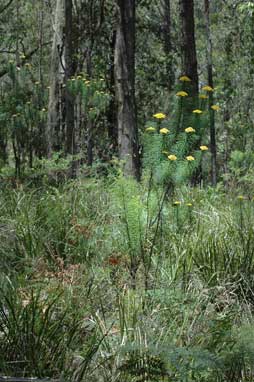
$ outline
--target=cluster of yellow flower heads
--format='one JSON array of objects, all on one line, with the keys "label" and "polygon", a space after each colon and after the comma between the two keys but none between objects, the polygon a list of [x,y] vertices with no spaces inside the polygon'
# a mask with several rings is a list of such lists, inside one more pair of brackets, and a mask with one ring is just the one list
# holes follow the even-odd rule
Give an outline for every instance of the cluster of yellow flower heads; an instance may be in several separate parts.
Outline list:
[{"label": "cluster of yellow flower heads", "polygon": [[220,110],[220,106],[216,105],[212,105],[211,108],[212,109],[215,111],[219,111]]},{"label": "cluster of yellow flower heads", "polygon": [[[177,160],[177,156],[174,154],[170,154],[168,151],[164,150],[161,152],[166,155],[167,155],[168,160],[173,161],[173,162]],[[166,118],[166,114],[162,113],[157,113],[152,116],[158,120],[162,120]],[[181,90],[183,91],[177,91],[176,96],[181,97],[187,97],[188,95],[187,91]],[[202,90],[208,92],[213,92],[214,88],[209,85],[202,86]],[[195,133],[196,131],[193,127],[189,126],[184,130],[187,134],[191,133]],[[179,78],[180,81],[185,82],[191,82],[191,80],[188,76],[184,75]],[[165,135],[169,133],[169,129],[168,129],[164,127],[159,130],[159,133]],[[195,109],[191,112],[197,115],[201,114],[204,112],[200,109]],[[191,156],[193,155],[188,155],[185,159],[190,162],[195,161],[195,157]],[[213,105],[212,104],[211,109],[215,111],[219,111],[221,106],[217,105]],[[146,128],[147,133],[148,132],[155,132],[156,128],[152,126]],[[208,147],[206,145],[202,145],[199,147],[201,151],[208,151]],[[201,99],[207,99],[209,98],[207,94],[200,94],[199,97]],[[179,205],[182,203],[177,201],[173,203],[175,204],[173,205]],[[193,205],[190,203],[185,204],[190,207]]]},{"label": "cluster of yellow flower heads", "polygon": [[191,80],[188,76],[184,75],[180,77],[179,80],[183,82],[191,82]]},{"label": "cluster of yellow flower heads", "polygon": [[190,155],[186,157],[186,160],[189,161],[193,161],[196,159],[192,156]]},{"label": "cluster of yellow flower heads", "polygon": [[145,131],[148,132],[152,132],[156,131],[156,128],[151,126],[152,127],[147,127]]},{"label": "cluster of yellow flower heads", "polygon": [[[177,156],[173,154],[168,155],[168,152],[166,151],[162,151],[162,153],[166,154],[169,160],[171,161],[175,161],[177,160]],[[185,159],[190,162],[195,160],[195,158],[191,155],[187,155]],[[200,148],[201,151],[207,151],[208,149],[208,147],[204,145],[201,145]]]},{"label": "cluster of yellow flower heads", "polygon": [[[169,129],[165,128],[162,128],[159,130],[160,134],[165,135],[169,133]],[[156,130],[156,128],[152,126],[148,127],[147,127],[145,131],[148,132],[155,132]]]},{"label": "cluster of yellow flower heads", "polygon": [[202,87],[202,89],[203,91],[212,92],[214,91],[214,88],[210,87],[212,86],[206,85]]},{"label": "cluster of yellow flower heads", "polygon": [[154,118],[159,119],[165,119],[166,117],[167,116],[163,113],[157,113],[153,115]]},{"label": "cluster of yellow flower heads", "polygon": [[[179,206],[185,203],[182,202],[180,201],[174,201],[173,204],[173,206]],[[189,202],[184,204],[188,207],[192,207],[193,205],[193,204]]]},{"label": "cluster of yellow flower heads", "polygon": [[185,127],[185,132],[188,133],[192,133],[196,131],[193,127],[187,127],[186,129]]},{"label": "cluster of yellow flower heads", "polygon": [[177,95],[175,96],[184,97],[188,96],[188,93],[184,91],[179,91],[175,94]]},{"label": "cluster of yellow flower heads", "polygon": [[168,159],[172,161],[178,160],[177,159],[176,155],[172,154],[168,156]]},{"label": "cluster of yellow flower heads", "polygon": [[[174,154],[170,154],[168,151],[164,150],[161,152],[166,155],[167,155],[168,160],[172,161],[176,161],[177,160],[177,156]],[[152,116],[155,118],[161,120],[166,118],[166,115],[163,113],[157,113]],[[159,131],[160,134],[165,135],[169,133],[170,131],[169,129],[165,128],[161,128]],[[196,130],[192,127],[190,126],[186,128],[185,127],[185,132],[188,133],[195,133]],[[152,126],[148,127],[147,127],[145,131],[148,132],[156,132],[156,128]],[[190,162],[190,161],[194,161],[195,159],[192,155],[188,155],[185,159]],[[200,148],[201,151],[207,151],[208,149],[209,148],[205,145],[201,145]],[[195,112],[198,114],[203,112],[198,109],[193,111],[194,112]]]},{"label": "cluster of yellow flower heads", "polygon": [[[202,87],[202,90],[208,92],[214,92],[215,89],[209,85],[206,85]],[[181,97],[187,97],[188,95],[188,93],[187,92],[182,90],[183,91],[178,91],[176,94],[176,96]],[[189,77],[184,75],[179,78],[181,82],[190,82],[191,80]],[[220,110],[220,106],[218,105],[212,105],[211,108],[212,109],[215,111],[219,111]],[[201,99],[207,99],[210,97],[206,94],[200,94],[199,97]],[[202,114],[203,112],[203,111],[199,109],[192,110],[194,114]]]},{"label": "cluster of yellow flower heads", "polygon": [[165,128],[161,128],[160,131],[161,134],[168,134],[169,133],[169,129]]}]

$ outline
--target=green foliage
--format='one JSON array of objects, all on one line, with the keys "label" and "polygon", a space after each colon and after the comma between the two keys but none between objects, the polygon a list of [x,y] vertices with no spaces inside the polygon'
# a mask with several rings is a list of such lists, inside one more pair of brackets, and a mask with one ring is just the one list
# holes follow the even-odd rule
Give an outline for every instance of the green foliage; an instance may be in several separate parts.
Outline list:
[{"label": "green foliage", "polygon": [[82,102],[84,103],[84,107],[89,119],[95,121],[102,112],[105,112],[110,100],[110,95],[106,92],[105,81],[103,78],[95,80],[90,80],[86,79],[86,77],[82,75],[78,75],[77,77],[70,79],[67,85],[73,96],[78,97],[76,96],[81,96]]},{"label": "green foliage", "polygon": [[254,158],[253,154],[249,151],[243,152],[238,150],[234,150],[231,154],[228,166],[228,173],[224,174],[224,179],[229,183],[231,187],[237,187],[243,190],[243,192],[250,194],[252,193],[253,180]]},{"label": "green foliage", "polygon": [[122,221],[126,230],[125,235],[124,235],[128,240],[128,245],[131,253],[139,253],[141,249],[142,245],[142,238],[144,234],[145,226],[146,223],[145,218],[145,212],[143,208],[143,202],[140,195],[140,188],[138,184],[135,180],[131,179],[125,179],[121,177],[114,186],[114,191],[117,197],[118,201],[117,205],[117,209],[121,214]]},{"label": "green foliage", "polygon": [[74,320],[70,325],[66,319],[66,311],[61,311],[58,306],[59,296],[56,294],[53,298],[45,295],[44,292],[31,290],[28,294],[22,295],[22,290],[16,290],[10,287],[6,292],[1,291],[0,316],[0,330],[1,334],[0,349],[0,371],[6,375],[27,376],[49,377],[62,374],[67,360],[68,354],[72,346],[76,341],[75,336],[77,332],[77,324]]},{"label": "green foliage", "polygon": [[179,100],[175,113],[175,117],[173,121],[168,122],[165,115],[160,116],[154,115],[154,121],[147,122],[143,140],[144,144],[143,166],[145,170],[149,170],[152,173],[157,184],[169,184],[178,186],[190,181],[196,172],[201,171],[202,152],[199,148],[200,145],[205,146],[203,142],[209,120],[207,116],[206,105],[201,100],[199,105],[203,107],[199,114],[194,112],[201,109],[194,109],[195,104],[195,100],[188,96],[186,85],[182,85],[178,93],[177,93]]}]

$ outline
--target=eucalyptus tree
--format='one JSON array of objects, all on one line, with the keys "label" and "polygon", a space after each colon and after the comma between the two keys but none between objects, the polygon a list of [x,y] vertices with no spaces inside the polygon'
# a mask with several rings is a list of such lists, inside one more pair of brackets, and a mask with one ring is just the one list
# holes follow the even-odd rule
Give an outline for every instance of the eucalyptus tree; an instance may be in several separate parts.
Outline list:
[{"label": "eucalyptus tree", "polygon": [[65,112],[64,118],[65,116],[66,140],[66,153],[74,155],[76,151],[75,134],[74,111],[74,103],[73,96],[70,91],[68,86],[68,82],[72,77],[75,73],[75,63],[74,56],[75,52],[73,44],[73,5],[72,0],[65,0],[65,23],[64,27],[65,35],[64,53],[65,61],[65,72],[64,70],[65,78],[65,90],[64,94],[65,98],[64,100]]},{"label": "eucalyptus tree", "polygon": [[[209,92],[209,101],[208,99],[210,122],[210,139],[211,161],[211,182],[213,186],[216,186],[217,180],[217,165],[216,161],[217,155],[216,134],[215,121],[215,113],[212,107],[214,101],[213,92]],[[209,86],[213,89],[214,88],[213,73],[213,59],[212,40],[210,26],[210,0],[204,0],[205,21],[206,25],[207,45],[207,66],[208,82]]]},{"label": "eucalyptus tree", "polygon": [[56,3],[54,22],[54,31],[51,55],[49,80],[50,82],[49,96],[48,113],[48,120],[46,130],[46,149],[48,157],[51,157],[52,153],[52,147],[59,149],[59,145],[57,148],[57,141],[59,144],[59,137],[61,126],[61,117],[60,113],[61,101],[61,90],[63,83],[64,74],[63,61],[64,35],[65,16],[64,9],[64,0],[57,0]]},{"label": "eucalyptus tree", "polygon": [[116,0],[117,11],[118,15],[118,21],[116,34],[115,53],[114,61],[115,75],[116,102],[117,106],[117,119],[118,137],[119,157],[124,163],[124,173],[128,176],[133,176],[139,179],[140,175],[140,167],[139,148],[136,111],[135,92],[135,15],[136,7],[135,0]]},{"label": "eucalyptus tree", "polygon": [[182,73],[190,78],[191,82],[189,86],[190,96],[194,98],[198,96],[198,80],[197,59],[196,48],[195,33],[194,10],[194,5],[193,0],[180,0],[180,16],[182,36],[181,52],[182,64]]},{"label": "eucalyptus tree", "polygon": [[169,91],[171,91],[174,84],[174,78],[173,57],[172,35],[171,9],[171,1],[169,0],[161,0],[162,23],[163,40],[165,53],[166,55],[166,66],[168,82],[168,87]]}]

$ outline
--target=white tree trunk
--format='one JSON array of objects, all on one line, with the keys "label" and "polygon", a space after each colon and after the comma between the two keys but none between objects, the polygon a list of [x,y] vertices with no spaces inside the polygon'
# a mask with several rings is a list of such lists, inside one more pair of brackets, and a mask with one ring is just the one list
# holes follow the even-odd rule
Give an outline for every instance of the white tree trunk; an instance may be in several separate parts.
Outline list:
[{"label": "white tree trunk", "polygon": [[48,119],[46,131],[46,142],[47,146],[46,150],[49,158],[52,153],[52,146],[55,136],[57,130],[60,131],[60,115],[59,111],[61,99],[60,93],[60,87],[63,82],[64,73],[63,64],[62,58],[64,57],[63,52],[64,47],[63,34],[65,18],[64,15],[64,0],[57,0],[56,3],[53,40],[51,56],[50,71],[50,83],[49,96],[48,115]]}]

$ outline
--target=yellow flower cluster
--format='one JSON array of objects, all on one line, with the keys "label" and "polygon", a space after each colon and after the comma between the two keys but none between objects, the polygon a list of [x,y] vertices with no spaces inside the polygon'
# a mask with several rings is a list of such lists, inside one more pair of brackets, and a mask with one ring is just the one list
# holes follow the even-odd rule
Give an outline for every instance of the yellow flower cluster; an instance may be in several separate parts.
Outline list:
[{"label": "yellow flower cluster", "polygon": [[202,114],[203,112],[203,111],[199,109],[197,109],[193,110],[193,113],[196,114]]},{"label": "yellow flower cluster", "polygon": [[[161,128],[159,131],[161,135],[162,134],[164,135],[169,133],[169,129],[165,128]],[[155,132],[156,130],[156,128],[152,126],[148,127],[144,130],[147,132]]]},{"label": "yellow flower cluster", "polygon": [[167,116],[163,113],[157,113],[153,115],[154,118],[159,119],[165,119],[166,117]]},{"label": "yellow flower cluster", "polygon": [[209,92],[213,92],[214,90],[211,86],[207,85],[206,85],[202,87],[202,90],[205,91]]},{"label": "yellow flower cluster", "polygon": [[184,91],[180,91],[176,93],[176,96],[183,97],[189,96],[188,95],[188,93]]},{"label": "yellow flower cluster", "polygon": [[153,127],[147,127],[145,131],[148,132],[152,132],[157,130]]},{"label": "yellow flower cluster", "polygon": [[208,149],[209,148],[205,145],[201,145],[200,148],[201,151],[207,151]]},{"label": "yellow flower cluster", "polygon": [[169,132],[170,131],[166,128],[162,128],[161,130],[160,128],[160,134],[168,134]]},{"label": "yellow flower cluster", "polygon": [[184,75],[180,77],[179,80],[183,82],[191,82],[191,80],[188,76]]},{"label": "yellow flower cluster", "polygon": [[177,160],[177,157],[174,155],[172,154],[168,156],[168,158],[170,161],[174,161]]},{"label": "yellow flower cluster", "polygon": [[192,133],[196,131],[193,127],[187,127],[185,130],[186,133]]},{"label": "yellow flower cluster", "polygon": [[191,156],[187,156],[186,159],[188,161],[193,161],[196,159],[194,157],[190,155]]},{"label": "yellow flower cluster", "polygon": [[219,111],[220,110],[220,106],[218,105],[212,105],[211,108],[212,109],[215,111]]},{"label": "yellow flower cluster", "polygon": [[[185,204],[184,203],[180,201],[174,201],[173,204],[173,206],[180,206],[181,204]],[[188,206],[186,207],[192,207],[193,205],[193,204],[189,202],[184,205]]]},{"label": "yellow flower cluster", "polygon": [[149,126],[151,127],[147,127],[146,130],[149,134],[150,131],[156,131],[155,127]]}]

